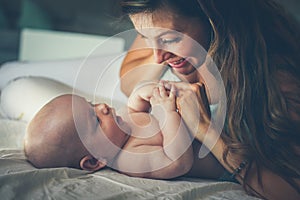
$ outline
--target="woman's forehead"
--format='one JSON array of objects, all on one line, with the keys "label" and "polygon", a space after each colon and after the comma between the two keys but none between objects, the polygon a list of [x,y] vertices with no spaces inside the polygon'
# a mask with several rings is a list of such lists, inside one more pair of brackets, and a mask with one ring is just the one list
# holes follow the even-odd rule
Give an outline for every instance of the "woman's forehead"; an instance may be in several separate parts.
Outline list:
[{"label": "woman's forehead", "polygon": [[175,21],[174,17],[171,13],[167,12],[155,12],[151,13],[142,13],[134,14],[130,15],[130,18],[134,25],[136,29],[140,29],[157,27],[170,28],[174,28],[174,21]]},{"label": "woman's forehead", "polygon": [[195,18],[180,17],[180,16],[173,14],[170,12],[157,12],[153,13],[141,13],[130,15],[130,17],[135,28],[139,33],[147,37],[147,33],[152,36],[156,35],[157,36],[166,31],[171,32],[169,31],[178,32],[183,32],[187,33],[190,31],[194,31],[198,29],[194,29],[199,25],[199,19]]}]

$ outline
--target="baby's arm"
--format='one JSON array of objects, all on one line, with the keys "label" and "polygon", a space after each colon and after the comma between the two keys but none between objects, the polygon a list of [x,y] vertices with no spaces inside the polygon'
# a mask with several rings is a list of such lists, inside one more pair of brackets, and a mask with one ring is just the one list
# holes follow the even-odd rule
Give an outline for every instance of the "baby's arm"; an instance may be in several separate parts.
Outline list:
[{"label": "baby's arm", "polygon": [[137,85],[134,89],[129,97],[127,104],[128,108],[129,108],[129,112],[149,112],[150,106],[150,99],[152,95],[153,91],[153,88],[157,86],[157,84],[159,83],[151,81],[153,82],[148,81],[150,82],[143,82]]},{"label": "baby's arm", "polygon": [[193,157],[192,140],[180,116],[176,111],[175,100],[175,94],[174,89],[170,90],[170,96],[167,91],[161,86],[153,90],[153,94],[151,98],[149,98],[152,106],[152,113],[160,127],[161,131],[162,140],[144,140],[143,144],[127,146],[126,151],[121,151],[117,160],[115,168],[130,176],[144,177],[151,178],[168,179],[180,176],[186,174],[191,168],[193,164]]},{"label": "baby's arm", "polygon": [[152,113],[154,117],[158,120],[159,124],[163,137],[163,148],[166,154],[171,160],[176,161],[174,160],[180,161],[185,160],[185,162],[192,162],[193,158],[193,151],[191,146],[192,140],[186,127],[180,116],[176,111],[176,106],[175,89],[176,88],[172,87],[170,92],[168,93],[162,84],[161,84],[153,90],[153,94],[151,98],[150,97],[150,101],[152,108]]},{"label": "baby's arm", "polygon": [[[149,112],[150,106],[152,107],[152,114],[159,125],[160,130],[162,137],[162,141],[160,140],[155,142],[151,139],[144,143],[139,145],[127,146],[127,151],[122,151],[118,157],[115,168],[124,173],[133,176],[166,179],[177,177],[186,174],[191,169],[193,162],[193,157],[192,140],[180,116],[176,111],[175,94],[174,87],[170,92],[156,82],[147,82],[135,88],[128,100],[128,106],[131,110],[131,112]],[[127,152],[132,152],[133,154]]]},{"label": "baby's arm", "polygon": [[[148,150],[157,148],[161,150],[152,157],[148,157],[147,162],[153,168],[147,173],[137,175],[150,178],[160,178],[164,179],[177,177],[186,174],[191,168],[193,164],[193,157],[192,140],[180,116],[176,111],[175,95],[174,86],[168,93],[163,86],[159,84],[159,86],[153,89],[153,93],[150,101],[152,108],[152,113],[159,123],[160,129],[162,134],[163,142],[163,146],[158,147],[146,145],[140,147]],[[158,166],[159,164],[166,167],[160,168]]]}]

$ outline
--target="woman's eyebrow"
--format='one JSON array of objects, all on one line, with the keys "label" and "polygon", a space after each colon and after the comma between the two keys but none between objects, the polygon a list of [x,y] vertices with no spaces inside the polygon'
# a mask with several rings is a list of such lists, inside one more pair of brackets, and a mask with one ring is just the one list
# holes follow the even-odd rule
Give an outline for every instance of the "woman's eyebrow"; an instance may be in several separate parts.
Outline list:
[{"label": "woman's eyebrow", "polygon": [[[173,30],[169,30],[165,31],[161,33],[154,37],[158,38],[167,34],[176,34],[180,33],[180,32]],[[137,34],[141,36],[143,38],[149,38],[147,37],[141,33],[137,31]]]},{"label": "woman's eyebrow", "polygon": [[178,31],[172,30],[168,30],[166,31],[161,33],[156,37],[160,37],[167,34],[178,34]]}]

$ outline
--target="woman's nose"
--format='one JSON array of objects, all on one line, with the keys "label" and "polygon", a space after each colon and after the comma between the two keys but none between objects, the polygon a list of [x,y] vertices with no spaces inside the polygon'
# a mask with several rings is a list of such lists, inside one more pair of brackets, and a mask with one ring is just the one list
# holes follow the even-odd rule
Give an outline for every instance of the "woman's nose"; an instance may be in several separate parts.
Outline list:
[{"label": "woman's nose", "polygon": [[169,52],[162,49],[157,48],[153,48],[154,59],[156,63],[160,64],[167,60],[171,57],[172,54]]}]

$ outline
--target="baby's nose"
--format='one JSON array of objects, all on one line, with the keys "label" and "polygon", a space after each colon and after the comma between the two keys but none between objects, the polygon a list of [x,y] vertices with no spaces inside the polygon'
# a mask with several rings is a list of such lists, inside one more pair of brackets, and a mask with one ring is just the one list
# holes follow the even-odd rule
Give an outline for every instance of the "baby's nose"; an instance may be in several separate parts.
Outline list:
[{"label": "baby's nose", "polygon": [[109,114],[109,110],[110,110],[109,106],[107,104],[101,103],[103,104],[97,104],[95,105],[95,109],[96,113],[101,112],[103,114]]}]

